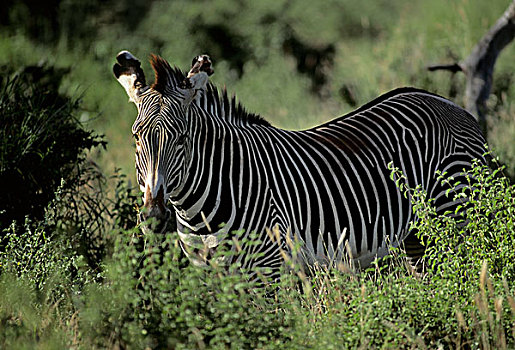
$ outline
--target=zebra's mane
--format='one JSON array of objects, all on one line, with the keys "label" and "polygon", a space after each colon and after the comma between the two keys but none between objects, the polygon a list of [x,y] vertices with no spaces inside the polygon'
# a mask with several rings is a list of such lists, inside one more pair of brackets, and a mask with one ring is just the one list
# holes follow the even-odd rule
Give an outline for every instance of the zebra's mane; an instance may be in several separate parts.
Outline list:
[{"label": "zebra's mane", "polygon": [[[225,88],[220,92],[218,88],[212,83],[208,83],[200,104],[203,105],[216,116],[236,124],[255,125],[261,125],[270,126],[269,122],[260,116],[249,112],[237,101],[235,96],[229,97],[227,90]],[[151,88],[165,95],[169,86],[177,86],[183,82],[186,77],[185,73],[175,66],[172,68],[167,61],[159,56],[151,55],[151,65],[155,72],[155,81]]]},{"label": "zebra's mane", "polygon": [[241,103],[237,101],[236,96],[229,97],[228,93],[225,87],[222,89],[221,94],[217,87],[212,83],[208,83],[205,93],[201,100],[201,105],[205,102],[209,110],[213,111],[218,116],[236,124],[261,125],[270,126],[269,122],[259,115],[247,111]]},{"label": "zebra's mane", "polygon": [[152,54],[151,53],[150,62],[155,74],[155,80],[151,88],[165,95],[170,86],[178,86],[186,77],[182,71],[175,66],[172,68],[166,60],[159,56]]}]

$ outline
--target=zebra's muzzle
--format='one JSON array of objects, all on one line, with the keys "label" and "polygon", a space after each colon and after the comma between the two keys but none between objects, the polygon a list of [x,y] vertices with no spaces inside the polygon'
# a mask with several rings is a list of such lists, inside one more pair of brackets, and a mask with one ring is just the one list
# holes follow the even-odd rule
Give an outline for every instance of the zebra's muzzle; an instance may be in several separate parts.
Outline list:
[{"label": "zebra's muzzle", "polygon": [[157,233],[165,233],[168,227],[168,222],[171,216],[171,211],[167,208],[163,216],[158,216],[146,215],[144,211],[140,211],[138,214],[138,222],[144,234],[152,232]]},{"label": "zebra's muzzle", "polygon": [[163,233],[166,231],[168,222],[171,216],[171,211],[166,207],[164,199],[164,191],[162,186],[161,186],[156,196],[153,198],[148,187],[146,192],[144,205],[138,215],[138,224],[140,224],[144,234],[150,231],[156,233]]}]

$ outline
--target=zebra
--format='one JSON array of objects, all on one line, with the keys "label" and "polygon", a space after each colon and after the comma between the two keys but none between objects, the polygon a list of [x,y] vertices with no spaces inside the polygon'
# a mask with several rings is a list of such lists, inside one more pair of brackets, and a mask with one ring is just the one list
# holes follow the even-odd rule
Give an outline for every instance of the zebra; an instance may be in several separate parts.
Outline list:
[{"label": "zebra", "polygon": [[[410,229],[410,222],[416,219],[409,200],[390,178],[388,164],[392,163],[402,171],[410,188],[418,186],[433,198],[438,214],[454,208],[458,204],[446,195],[447,188],[438,179],[439,171],[462,181],[464,169],[470,169],[474,159],[486,164],[486,141],[472,115],[454,103],[438,95],[415,88],[399,88],[384,94],[354,111],[326,123],[301,131],[284,130],[273,126],[260,116],[249,112],[224,90],[219,90],[207,80],[214,71],[208,55],[196,56],[187,75],[159,56],[151,55],[151,65],[155,73],[154,85],[147,85],[140,61],[127,50],[117,55],[113,73],[137,107],[138,115],[132,127],[136,148],[136,170],[138,183],[143,194],[144,208],[139,215],[141,221],[152,218],[158,222],[153,228],[157,233],[166,231],[172,214],[166,203],[172,203],[181,247],[193,265],[206,265],[219,248],[233,239],[236,231],[244,231],[244,236],[254,233],[260,242],[251,248],[253,259],[237,258],[247,271],[266,266],[275,277],[284,265],[283,251],[292,252],[285,242],[294,239],[300,240],[303,264],[310,265],[343,258],[345,250],[357,266],[364,269],[375,260],[389,254],[391,246],[405,245],[407,256],[419,256],[423,247]],[[277,239],[269,233],[271,229],[275,229]]]}]

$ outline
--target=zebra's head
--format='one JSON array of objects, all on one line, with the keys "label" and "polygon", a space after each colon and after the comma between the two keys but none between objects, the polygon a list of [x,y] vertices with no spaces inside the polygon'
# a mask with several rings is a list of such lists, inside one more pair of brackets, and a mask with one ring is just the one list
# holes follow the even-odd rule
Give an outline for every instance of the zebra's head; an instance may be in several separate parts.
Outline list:
[{"label": "zebra's head", "polygon": [[132,127],[132,131],[136,145],[136,169],[138,182],[143,193],[144,205],[138,216],[140,222],[153,218],[154,222],[152,229],[155,232],[164,232],[171,215],[166,203],[172,194],[180,189],[185,175],[188,158],[189,142],[186,116],[192,101],[199,98],[207,83],[209,75],[213,73],[209,57],[205,55],[197,56],[193,59],[192,67],[187,76],[175,68],[171,68],[167,61],[157,56],[152,55],[151,64],[155,72],[155,82],[152,86],[148,86],[139,60],[127,51],[122,51],[116,56],[117,62],[113,68],[114,75],[127,92],[130,101],[134,102],[138,110],[138,115]]}]

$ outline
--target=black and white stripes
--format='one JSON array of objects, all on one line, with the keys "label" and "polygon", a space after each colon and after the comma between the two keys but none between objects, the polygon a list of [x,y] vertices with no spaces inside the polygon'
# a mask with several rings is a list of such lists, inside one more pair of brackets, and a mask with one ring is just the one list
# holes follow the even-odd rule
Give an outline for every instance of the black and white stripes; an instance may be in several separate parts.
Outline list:
[{"label": "black and white stripes", "polygon": [[[155,197],[161,185],[165,190],[165,200],[170,200],[175,210],[179,232],[185,251],[194,262],[202,264],[205,256],[188,246],[203,245],[209,252],[231,237],[233,231],[256,232],[263,242],[252,249],[264,253],[260,258],[241,260],[245,267],[268,266],[276,270],[283,262],[278,247],[265,232],[274,227],[283,235],[282,249],[287,249],[285,235],[296,236],[301,239],[306,263],[341,259],[344,253],[342,245],[347,244],[354,259],[362,266],[367,266],[375,257],[387,255],[389,245],[398,246],[409,234],[409,222],[414,219],[409,198],[405,198],[391,179],[387,164],[391,162],[403,172],[410,187],[421,186],[435,202],[440,213],[456,205],[445,194],[446,189],[437,179],[437,171],[445,172],[459,180],[464,170],[470,168],[473,158],[484,162],[485,141],[474,118],[452,102],[424,91],[406,88],[389,92],[348,115],[305,131],[289,131],[275,128],[259,117],[247,113],[232,99],[211,85],[202,90],[194,102],[185,106],[183,102],[184,92],[172,83],[184,80],[182,73],[167,66],[170,85],[160,91],[151,88],[142,93],[138,106],[139,114],[132,131],[137,139],[136,167],[141,188]],[[155,71],[164,74],[160,65]]]}]

